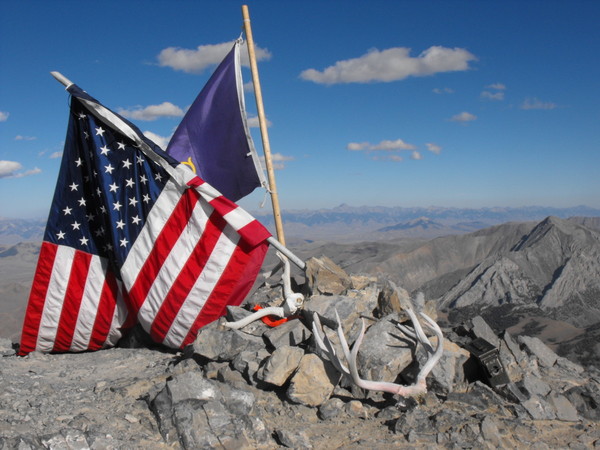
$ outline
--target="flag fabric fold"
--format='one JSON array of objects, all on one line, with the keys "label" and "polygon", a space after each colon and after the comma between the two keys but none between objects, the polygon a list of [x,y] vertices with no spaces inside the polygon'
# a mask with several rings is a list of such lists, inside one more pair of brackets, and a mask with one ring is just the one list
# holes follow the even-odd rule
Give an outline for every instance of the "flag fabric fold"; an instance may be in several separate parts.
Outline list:
[{"label": "flag fabric fold", "polygon": [[71,95],[70,118],[61,166],[28,303],[21,338],[20,355],[33,351],[64,352],[94,350],[115,345],[125,330],[139,322],[157,343],[180,349],[194,340],[199,328],[224,314],[226,306],[241,304],[254,282],[267,252],[269,232],[250,215],[142,135],[136,127],[73,85],[68,88]]},{"label": "flag fabric fold", "polygon": [[237,39],[232,49],[217,68],[189,109],[171,139],[166,150],[171,156],[192,168],[198,176],[231,200],[236,201],[252,192],[257,187],[267,185],[249,130],[246,115],[241,74],[239,49],[241,41]]}]

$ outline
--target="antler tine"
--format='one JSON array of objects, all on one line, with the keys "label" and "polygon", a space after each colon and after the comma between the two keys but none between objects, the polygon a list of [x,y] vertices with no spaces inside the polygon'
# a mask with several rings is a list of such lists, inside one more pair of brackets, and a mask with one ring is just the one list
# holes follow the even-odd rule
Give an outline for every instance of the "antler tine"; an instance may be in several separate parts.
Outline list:
[{"label": "antler tine", "polygon": [[417,380],[422,380],[423,384],[426,377],[440,359],[443,353],[443,345],[444,341],[443,334],[440,328],[436,322],[424,313],[420,312],[421,317],[424,319],[434,332],[434,333],[437,338],[437,342],[435,351],[431,354],[427,361],[421,369],[417,376]]},{"label": "antler tine", "polygon": [[[424,332],[422,327],[417,317],[411,308],[406,308],[405,310],[409,316],[413,325],[413,333],[406,326],[399,324],[397,325],[403,332],[422,344],[429,355],[434,352],[434,351],[429,340]],[[419,313],[422,315],[424,313]]]},{"label": "antler tine", "polygon": [[[328,357],[337,370],[350,377],[350,372],[346,366],[342,362],[337,355],[333,346],[333,345],[323,330],[320,320],[317,314],[313,312],[313,334],[318,346]],[[339,323],[339,316],[338,318],[338,325]],[[321,330],[323,334],[321,337]]]},{"label": "antler tine", "polygon": [[236,329],[240,329],[249,324],[263,317],[270,315],[274,315],[278,317],[285,317],[284,307],[266,307],[255,312],[237,321],[233,322],[224,322],[223,325],[229,328]]}]

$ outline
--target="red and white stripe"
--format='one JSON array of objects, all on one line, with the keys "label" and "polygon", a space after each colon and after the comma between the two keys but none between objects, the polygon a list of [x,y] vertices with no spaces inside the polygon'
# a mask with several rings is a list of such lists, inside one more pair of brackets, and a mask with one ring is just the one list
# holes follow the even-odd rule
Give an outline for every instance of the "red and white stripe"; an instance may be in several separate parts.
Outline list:
[{"label": "red and white stripe", "polygon": [[25,354],[35,350],[45,352],[73,352],[98,349],[115,345],[121,335],[121,329],[127,318],[127,309],[124,303],[120,285],[112,272],[108,271],[106,261],[102,258],[64,246],[43,242],[41,249],[35,276],[26,313],[21,339],[20,353]]},{"label": "red and white stripe", "polygon": [[[183,347],[193,341],[200,327],[215,320],[223,314],[226,306],[240,304],[252,286],[266,253],[267,245],[264,241],[269,235],[261,225],[238,206],[219,195],[210,198],[210,204],[198,189],[185,189],[182,193],[175,183],[169,182],[156,202],[121,271],[123,281],[128,287],[129,296],[137,314],[138,320],[156,341],[175,348]],[[257,246],[240,240],[240,230],[251,233],[253,240],[262,239],[263,243]],[[221,211],[226,208],[229,221],[212,204],[216,202]],[[174,203],[172,196],[178,196],[179,200]]]}]

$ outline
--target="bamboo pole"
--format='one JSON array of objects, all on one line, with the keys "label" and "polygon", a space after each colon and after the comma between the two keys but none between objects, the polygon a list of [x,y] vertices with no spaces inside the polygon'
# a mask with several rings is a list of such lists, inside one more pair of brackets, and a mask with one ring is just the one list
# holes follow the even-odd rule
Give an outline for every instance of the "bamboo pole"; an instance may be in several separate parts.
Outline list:
[{"label": "bamboo pole", "polygon": [[285,246],[285,240],[279,203],[272,160],[266,120],[259,78],[252,32],[250,22],[248,7],[247,5],[242,5],[242,12],[243,18],[251,70],[254,88],[261,135],[262,139],[268,178],[276,231],[278,241]]}]

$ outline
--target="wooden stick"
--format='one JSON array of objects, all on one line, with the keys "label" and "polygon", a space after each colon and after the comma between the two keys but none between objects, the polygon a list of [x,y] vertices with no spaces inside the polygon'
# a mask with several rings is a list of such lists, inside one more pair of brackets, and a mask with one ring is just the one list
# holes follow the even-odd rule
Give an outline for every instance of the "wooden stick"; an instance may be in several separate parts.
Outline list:
[{"label": "wooden stick", "polygon": [[283,229],[282,220],[277,191],[274,172],[271,155],[269,139],[260,83],[258,73],[253,37],[250,22],[248,7],[247,5],[242,5],[242,12],[249,56],[258,114],[259,122],[268,177],[277,238],[282,245],[285,245],[285,239]]}]

